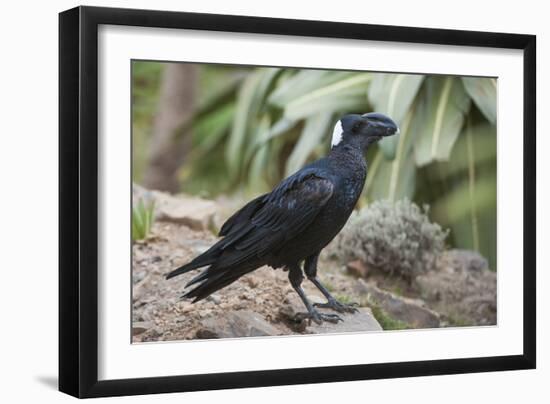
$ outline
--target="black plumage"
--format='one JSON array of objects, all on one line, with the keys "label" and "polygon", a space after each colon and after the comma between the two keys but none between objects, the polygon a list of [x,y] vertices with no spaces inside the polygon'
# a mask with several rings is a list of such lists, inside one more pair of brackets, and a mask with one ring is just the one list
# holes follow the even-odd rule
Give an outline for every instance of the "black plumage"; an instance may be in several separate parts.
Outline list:
[{"label": "black plumage", "polygon": [[208,267],[189,282],[186,287],[197,285],[182,296],[198,301],[235,281],[244,275],[264,265],[288,270],[290,282],[305,304],[308,313],[301,313],[299,317],[312,319],[317,322],[324,320],[337,321],[341,319],[338,315],[318,312],[309,302],[300,286],[303,279],[300,263],[304,262],[304,271],[308,279],[314,283],[327,299],[327,303],[317,306],[328,307],[340,312],[356,310],[335,300],[318,280],[316,274],[319,253],[340,231],[349,217],[361,193],[365,181],[367,170],[364,154],[369,146],[384,136],[392,135],[398,132],[397,125],[389,118],[377,112],[363,115],[346,115],[337,122],[333,135],[332,148],[327,156],[306,166],[277,185],[272,192],[260,196],[248,203],[225,222],[219,233],[223,238],[205,252],[187,264],[169,273],[166,279],[203,267]]}]

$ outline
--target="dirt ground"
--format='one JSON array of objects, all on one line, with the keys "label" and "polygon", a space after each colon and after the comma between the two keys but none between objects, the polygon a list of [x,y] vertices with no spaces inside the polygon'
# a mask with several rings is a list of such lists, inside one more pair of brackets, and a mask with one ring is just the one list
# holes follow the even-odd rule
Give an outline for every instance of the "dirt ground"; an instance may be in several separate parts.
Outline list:
[{"label": "dirt ground", "polygon": [[[431,328],[443,326],[482,325],[496,324],[496,274],[478,263],[484,258],[475,253],[463,250],[451,250],[443,256],[437,269],[419,278],[415,285],[411,285],[399,278],[393,278],[369,268],[368,274],[360,278],[350,275],[349,269],[322,254],[319,264],[319,277],[333,295],[344,302],[359,302],[360,314],[343,315],[345,321],[334,325],[317,326],[306,322],[297,323],[294,319],[296,312],[306,310],[288,281],[287,272],[266,267],[262,267],[196,304],[181,298],[186,283],[197,274],[197,270],[166,281],[165,275],[208,249],[218,239],[209,231],[192,229],[184,224],[167,221],[155,221],[151,236],[145,241],[133,243],[132,342],[143,342],[208,338],[221,338],[234,336],[281,335],[387,329],[418,328]],[[325,302],[323,295],[306,279],[302,287],[313,302]]]}]

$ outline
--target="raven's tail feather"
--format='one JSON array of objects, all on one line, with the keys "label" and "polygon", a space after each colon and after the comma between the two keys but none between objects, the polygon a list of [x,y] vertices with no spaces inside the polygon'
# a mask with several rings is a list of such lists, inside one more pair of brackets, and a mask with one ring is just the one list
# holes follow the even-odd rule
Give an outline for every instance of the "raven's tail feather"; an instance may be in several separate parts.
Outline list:
[{"label": "raven's tail feather", "polygon": [[195,288],[185,293],[181,298],[194,298],[193,303],[201,300],[218,290],[228,285],[248,273],[266,263],[257,257],[256,243],[258,236],[254,238],[255,243],[248,243],[244,246],[238,246],[239,241],[253,230],[255,226],[243,220],[247,218],[261,202],[261,197],[257,199],[247,205],[246,209],[240,211],[227,221],[220,233],[224,238],[220,240],[208,250],[190,262],[174,270],[166,275],[166,280],[202,267],[209,266],[190,281],[186,286],[196,285]]},{"label": "raven's tail feather", "polygon": [[213,264],[216,260],[217,257],[204,254],[199,256],[192,261],[172,271],[166,275],[166,280],[174,277],[188,272],[198,268]]},{"label": "raven's tail feather", "polygon": [[193,303],[203,299],[220,289],[232,283],[244,275],[256,269],[259,265],[250,264],[246,265],[232,266],[224,268],[216,268],[214,264],[189,282],[185,287],[201,282],[198,286],[184,294],[181,298],[194,298]]}]

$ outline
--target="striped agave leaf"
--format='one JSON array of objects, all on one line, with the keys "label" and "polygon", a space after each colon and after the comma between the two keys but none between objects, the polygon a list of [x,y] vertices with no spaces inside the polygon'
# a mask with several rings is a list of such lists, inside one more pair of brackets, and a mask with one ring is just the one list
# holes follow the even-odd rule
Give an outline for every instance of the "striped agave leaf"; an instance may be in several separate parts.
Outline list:
[{"label": "striped agave leaf", "polygon": [[473,77],[463,77],[462,80],[466,91],[480,110],[490,123],[494,124],[496,123],[497,113],[496,108],[497,82],[495,78]]},{"label": "striped agave leaf", "polygon": [[448,168],[439,167],[439,172],[448,184],[454,184],[446,193],[441,194],[433,203],[433,216],[442,224],[451,228],[454,238],[461,246],[479,251],[490,260],[493,269],[496,268],[495,240],[496,218],[496,127],[487,123],[472,125],[469,119],[457,143],[452,152],[450,161],[444,165]]},{"label": "striped agave leaf", "polygon": [[308,93],[336,82],[358,74],[354,72],[339,71],[309,70],[286,69],[278,82],[276,87],[268,98],[268,103],[284,109],[286,105]]},{"label": "striped agave leaf", "polygon": [[372,75],[368,73],[356,73],[327,85],[321,86],[290,101],[284,108],[284,116],[290,119],[302,119],[322,111],[326,113],[341,112],[359,112],[366,107],[366,102],[364,94],[367,83],[371,80]]},{"label": "striped agave leaf", "polygon": [[439,76],[426,78],[424,91],[421,95],[417,113],[424,124],[418,128],[419,132],[416,136],[415,147],[415,158],[417,166],[423,166],[435,161],[447,161],[449,157],[454,144],[463,126],[464,117],[470,106],[470,98],[466,92],[459,78],[448,76]]},{"label": "striped agave leaf", "polygon": [[415,118],[414,111],[410,110],[405,117],[401,125],[401,134],[393,137],[398,138],[394,160],[385,159],[382,147],[377,153],[369,169],[365,187],[365,191],[369,200],[382,199],[387,199],[394,201],[406,198],[412,198],[415,188],[415,184],[416,172],[413,151],[414,131],[412,129]]},{"label": "striped agave leaf", "polygon": [[270,87],[271,84],[281,70],[276,68],[259,68],[251,72],[244,82],[238,94],[237,104],[233,124],[226,151],[226,158],[230,176],[234,178],[238,175],[243,162],[241,150],[251,135],[252,130],[257,123],[258,114]]},{"label": "striped agave leaf", "polygon": [[[402,127],[403,121],[413,102],[424,79],[424,75],[402,74],[391,74],[379,73],[374,75],[373,79],[368,88],[368,98],[375,111],[383,113],[391,117],[400,126]],[[386,158],[393,159],[395,156],[399,137],[394,136],[383,139],[378,143]]]},{"label": "striped agave leaf", "polygon": [[314,149],[322,143],[323,138],[325,138],[333,122],[332,115],[322,112],[308,118],[305,123],[303,130],[298,141],[294,147],[286,163],[286,175],[289,175],[301,168]]}]

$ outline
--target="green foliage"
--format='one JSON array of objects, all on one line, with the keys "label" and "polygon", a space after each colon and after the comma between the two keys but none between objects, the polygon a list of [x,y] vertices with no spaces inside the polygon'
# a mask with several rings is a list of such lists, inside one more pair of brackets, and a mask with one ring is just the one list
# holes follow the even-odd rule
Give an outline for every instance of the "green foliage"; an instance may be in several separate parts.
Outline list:
[{"label": "green foliage", "polygon": [[419,124],[414,127],[417,132],[416,140],[414,148],[416,163],[419,167],[437,161],[447,161],[454,144],[461,130],[465,115],[470,105],[470,100],[459,78],[450,77],[431,77],[426,83],[423,96],[420,101],[416,114]]},{"label": "green foliage", "polygon": [[[424,75],[396,74],[385,74],[381,73],[375,75],[368,89],[368,98],[375,111],[389,115],[400,127],[402,127],[413,102],[424,79]],[[382,139],[378,144],[387,159],[395,159],[400,137],[393,136]],[[408,116],[409,121],[411,116]]]},{"label": "green foliage", "polygon": [[332,293],[336,291],[336,288],[329,280],[323,279],[322,282],[325,287],[328,291]]},{"label": "green foliage", "polygon": [[346,305],[354,304],[358,303],[353,297],[345,294],[336,294],[334,296],[337,301],[343,304],[348,304]]},{"label": "green foliage", "polygon": [[434,268],[436,259],[445,247],[445,240],[447,233],[437,224],[431,223],[427,215],[426,207],[423,212],[419,207],[407,200],[403,200],[394,203],[389,201],[377,201],[353,215],[344,228],[329,247],[329,253],[343,262],[359,259],[372,266],[383,270],[389,273],[401,276],[406,279],[411,280],[417,275]]},{"label": "green foliage", "polygon": [[409,112],[400,128],[401,132],[400,136],[394,136],[397,140],[395,155],[393,159],[387,159],[383,151],[376,154],[369,169],[365,186],[365,192],[370,200],[387,199],[393,201],[405,198],[412,198],[415,190],[416,173],[415,164],[413,153],[414,137],[410,128],[413,120],[413,112]]},{"label": "green foliage", "polygon": [[380,307],[374,304],[369,304],[369,306],[375,319],[379,322],[383,330],[397,330],[410,329],[411,327],[406,322],[396,319],[392,317]]},{"label": "green foliage", "polygon": [[[496,127],[487,122],[476,119],[475,114],[471,114],[459,137],[448,162],[433,165],[427,168],[423,177],[425,182],[417,194],[425,199],[425,203],[431,203],[433,219],[451,229],[451,243],[462,248],[472,249],[481,252],[488,259],[490,268],[496,269],[496,202],[497,198],[496,187]],[[472,124],[473,120],[477,120],[478,124]]]},{"label": "green foliage", "polygon": [[141,176],[143,171],[147,153],[147,146],[150,135],[157,101],[158,97],[162,73],[164,69],[163,64],[140,61],[134,61],[132,64],[132,90],[132,158],[133,162],[132,175],[134,181],[138,180]]},{"label": "green foliage", "polygon": [[365,87],[372,77],[370,73],[269,68],[256,68],[251,71],[235,94],[236,102],[231,130],[227,133],[227,138],[219,138],[219,145],[225,148],[226,176],[227,181],[234,184],[244,183],[254,190],[269,188],[282,177],[299,169],[305,162],[322,154],[326,148],[334,122],[340,115],[351,110],[357,112],[367,110],[367,101],[365,95]]},{"label": "green foliage", "polygon": [[352,304],[357,303],[361,307],[366,307],[370,308],[373,316],[379,323],[383,330],[396,330],[411,329],[410,325],[402,320],[396,319],[384,310],[380,305],[368,298],[363,298],[358,301],[354,297],[344,294],[335,294],[334,296],[340,303],[347,304]]},{"label": "green foliage", "polygon": [[132,210],[132,241],[143,240],[147,238],[150,233],[154,218],[154,200],[146,201],[140,198],[135,205]]},{"label": "green foliage", "polygon": [[465,88],[467,92],[473,100],[474,102],[491,124],[496,125],[496,92],[497,86],[496,79],[492,78],[463,77],[462,80]]}]

